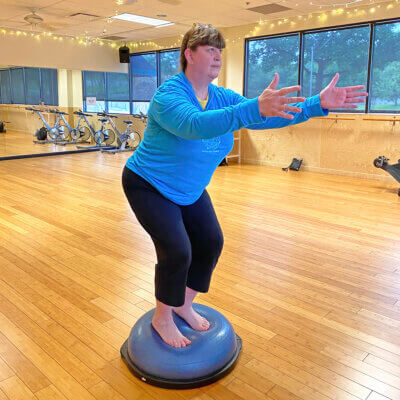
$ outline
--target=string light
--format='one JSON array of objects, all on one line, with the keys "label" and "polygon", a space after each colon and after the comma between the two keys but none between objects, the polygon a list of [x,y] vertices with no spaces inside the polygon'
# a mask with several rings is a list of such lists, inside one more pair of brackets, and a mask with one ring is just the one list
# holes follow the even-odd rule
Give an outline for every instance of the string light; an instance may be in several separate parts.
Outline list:
[{"label": "string light", "polygon": [[[258,21],[256,26],[247,33],[241,36],[245,38],[256,36],[260,25],[264,25],[271,29],[275,27],[275,25],[280,26],[290,23],[290,26],[294,26],[298,21],[308,21],[315,19],[318,24],[326,22],[329,17],[333,17],[346,15],[349,18],[367,15],[368,11],[373,14],[377,9],[384,8],[387,2],[371,7],[365,4],[364,9],[349,7],[351,5],[366,0],[353,1],[355,0],[342,3],[338,1],[333,4],[323,5],[328,7],[337,6],[342,6],[331,10],[326,10],[316,13],[310,13],[296,16],[292,19],[282,18],[277,18],[273,20],[263,20]],[[390,3],[385,7],[388,9],[393,9],[396,5],[396,7],[400,6],[399,2],[400,0],[396,0]],[[231,43],[238,42],[239,37],[235,37],[237,38],[231,39]],[[313,2],[312,5],[320,5]],[[362,5],[358,5],[358,7],[363,7]]]},{"label": "string light", "polygon": [[314,6],[318,6],[321,10],[324,6],[326,8],[330,8],[339,6],[343,6],[347,7],[354,4],[362,2],[364,0],[354,0],[350,1],[342,3],[340,1],[330,4],[322,4],[310,1],[310,5]]},{"label": "string light", "polygon": [[[66,36],[68,35],[61,36],[55,35],[51,32],[45,32],[47,31],[39,32],[33,32],[19,31],[8,30],[4,28],[0,28],[0,34],[4,35],[21,36],[30,37],[39,40],[43,37],[44,38],[52,39],[55,41],[63,42],[64,40],[68,40],[71,42],[75,42],[79,44],[84,46],[95,45],[103,46],[106,44],[101,38],[88,36],[87,32],[86,30],[85,35],[77,36]],[[118,43],[114,41],[108,41],[109,47],[115,49]]]},{"label": "string light", "polygon": [[[267,28],[271,29],[277,26],[288,25],[293,26],[302,21],[309,21],[314,18],[319,23],[325,22],[330,17],[343,16],[344,13],[349,18],[366,15],[367,13],[374,14],[378,9],[385,8],[390,11],[395,7],[400,7],[399,0],[396,0],[372,6],[372,0],[370,0],[370,5],[364,5],[360,4],[363,0],[352,0],[348,1],[338,0],[334,3],[330,4],[321,4],[316,0],[310,1],[310,5],[321,8],[326,10],[316,13],[310,13],[301,15],[291,18],[276,18],[272,20],[259,20],[253,28],[246,33],[231,39],[226,39],[227,45],[229,43],[236,44],[241,42],[245,38],[253,37],[258,35],[262,25],[264,30]],[[85,35],[77,36],[53,36],[52,32],[27,32],[19,30],[18,31],[8,30],[4,28],[0,28],[1,35],[24,36],[28,36],[40,40],[41,36],[45,37],[52,38],[56,41],[70,40],[84,46],[93,45],[103,46],[106,44],[111,48],[115,49],[119,43],[111,41],[105,42],[98,37],[90,37],[86,30]],[[172,48],[180,47],[181,41],[184,35],[180,34],[175,41],[167,46],[158,44],[151,40],[136,42],[130,42],[131,47],[137,49],[141,47],[152,47],[157,49]],[[112,23],[113,19],[109,17],[105,19],[105,23]],[[116,0],[116,4],[120,5],[120,1]],[[357,4],[356,8],[350,6]],[[329,11],[327,8],[335,8]],[[118,9],[114,11],[118,15]],[[103,34],[107,31],[104,29]]]},{"label": "string light", "polygon": [[[348,10],[354,10],[356,16],[365,15],[367,12],[358,8],[353,8],[350,6],[357,4],[362,7],[362,4],[358,4],[366,0],[359,0],[341,1],[339,0],[334,3],[328,4],[320,4],[314,1],[310,1],[310,5],[319,7],[320,9],[325,8],[325,10],[318,13],[310,13],[296,16],[292,19],[286,18],[277,18],[273,20],[259,20],[255,26],[247,33],[230,40],[231,43],[239,43],[241,39],[256,36],[258,33],[261,25],[266,25],[270,28],[274,28],[277,25],[289,24],[292,26],[296,25],[296,21],[294,19],[296,18],[300,21],[310,20],[316,18],[318,23],[325,22],[329,17],[327,8],[335,8],[329,13],[333,16],[342,16],[345,12],[348,17],[353,17],[354,15]],[[149,40],[149,41],[131,43],[131,47],[135,48],[142,47],[166,48],[165,46],[161,46]],[[399,0],[390,3],[386,8],[391,9],[399,5]],[[377,8],[381,8],[381,5],[369,8],[370,13],[374,13]],[[167,47],[180,47],[180,42],[178,41]],[[180,37],[183,38],[184,34],[180,34]],[[229,42],[228,38],[225,42]]]}]

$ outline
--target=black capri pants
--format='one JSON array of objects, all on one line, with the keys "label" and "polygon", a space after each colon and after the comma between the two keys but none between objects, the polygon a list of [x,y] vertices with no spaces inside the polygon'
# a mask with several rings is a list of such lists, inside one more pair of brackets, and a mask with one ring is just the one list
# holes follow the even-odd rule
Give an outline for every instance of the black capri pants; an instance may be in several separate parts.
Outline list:
[{"label": "black capri pants", "polygon": [[223,234],[210,198],[206,189],[195,203],[185,206],[179,205],[166,198],[148,182],[129,168],[125,167],[122,176],[123,189],[131,207],[139,222],[151,237],[155,245],[157,260],[155,271],[155,295],[158,300],[167,305],[178,307],[184,305],[186,286],[196,291],[206,293],[209,289],[212,274],[222,250],[223,244]]}]

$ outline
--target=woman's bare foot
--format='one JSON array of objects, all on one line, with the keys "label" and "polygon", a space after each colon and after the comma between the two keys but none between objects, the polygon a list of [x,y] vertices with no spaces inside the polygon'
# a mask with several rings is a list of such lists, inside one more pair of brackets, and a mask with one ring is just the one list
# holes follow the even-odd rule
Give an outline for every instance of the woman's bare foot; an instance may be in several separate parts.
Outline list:
[{"label": "woman's bare foot", "polygon": [[185,347],[192,342],[187,338],[179,331],[172,318],[164,319],[153,317],[152,325],[161,337],[164,342],[174,347]]},{"label": "woman's bare foot", "polygon": [[182,318],[190,325],[192,329],[199,331],[205,331],[209,329],[210,325],[209,321],[200,315],[195,311],[191,305],[189,307],[185,306],[179,307],[174,307],[173,310],[177,314]]}]

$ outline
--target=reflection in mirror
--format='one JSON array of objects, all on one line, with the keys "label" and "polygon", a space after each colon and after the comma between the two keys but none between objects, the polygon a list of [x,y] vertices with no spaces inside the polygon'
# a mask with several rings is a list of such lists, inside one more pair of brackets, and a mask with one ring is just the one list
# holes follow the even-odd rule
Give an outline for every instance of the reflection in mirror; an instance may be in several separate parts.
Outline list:
[{"label": "reflection in mirror", "polygon": [[[63,154],[67,152],[81,152],[93,150],[103,150],[121,145],[120,135],[127,131],[127,125],[123,121],[128,119],[133,121],[129,130],[136,131],[142,138],[146,120],[129,116],[134,108],[133,114],[147,113],[148,102],[144,102],[138,107],[131,105],[129,97],[129,77],[127,73],[54,69],[0,65],[0,160],[7,158],[19,158],[23,156],[35,156],[51,154]],[[97,113],[113,113],[117,118],[108,118],[106,122],[100,120],[108,117]],[[129,143],[137,143],[137,138],[130,138]],[[123,145],[130,151],[129,145]]]}]

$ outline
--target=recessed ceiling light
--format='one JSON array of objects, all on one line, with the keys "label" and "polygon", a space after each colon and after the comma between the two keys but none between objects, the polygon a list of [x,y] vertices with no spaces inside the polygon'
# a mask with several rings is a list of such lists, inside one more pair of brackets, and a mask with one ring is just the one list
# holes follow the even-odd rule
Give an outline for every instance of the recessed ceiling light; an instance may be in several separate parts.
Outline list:
[{"label": "recessed ceiling light", "polygon": [[161,28],[163,27],[175,25],[173,22],[170,22],[168,23],[156,26],[156,28]]},{"label": "recessed ceiling light", "polygon": [[162,25],[170,23],[170,21],[155,19],[137,15],[132,14],[128,13],[125,13],[111,17],[114,19],[117,19],[138,23],[155,26]]}]

